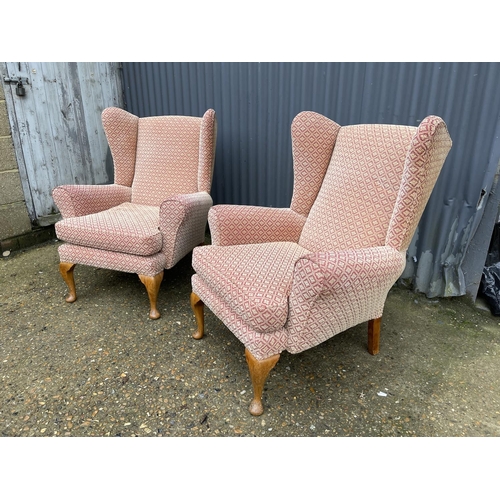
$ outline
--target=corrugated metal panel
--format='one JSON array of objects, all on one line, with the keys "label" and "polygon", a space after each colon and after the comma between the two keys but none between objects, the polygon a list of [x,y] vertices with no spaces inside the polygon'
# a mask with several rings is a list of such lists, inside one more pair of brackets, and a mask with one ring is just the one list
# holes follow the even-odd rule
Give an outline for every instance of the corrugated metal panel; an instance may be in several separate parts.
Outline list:
[{"label": "corrugated metal panel", "polygon": [[[416,259],[416,265],[408,264],[405,276],[414,278],[415,288],[426,293],[430,297],[464,295],[467,286],[461,268],[467,248],[481,220],[496,172],[500,155],[500,95],[497,90],[500,80],[500,65],[480,63],[453,63],[414,65],[418,69],[413,80],[414,91],[407,97],[416,111],[413,115],[405,113],[408,118],[418,118],[431,113],[442,116],[448,126],[453,142],[453,147],[432,195],[408,254]],[[399,80],[400,87],[404,87],[405,81]]]},{"label": "corrugated metal panel", "polygon": [[[212,194],[216,203],[238,203],[268,206],[289,206],[293,187],[290,125],[296,114],[305,109],[326,113],[340,123],[355,123],[360,117],[361,101],[358,97],[363,89],[364,65],[345,63],[335,65],[323,63],[124,63],[124,81],[126,105],[128,110],[140,116],[169,114],[200,115],[210,107],[216,110],[219,125],[216,164]],[[333,108],[339,111],[333,115]]]},{"label": "corrugated metal panel", "polygon": [[201,115],[209,106],[217,110],[219,133],[212,195],[216,203],[231,203],[289,207],[293,184],[290,130],[291,121],[298,112],[305,110],[317,111],[344,125],[359,123],[387,123],[417,125],[428,114],[440,115],[446,122],[454,143],[409,251],[409,262],[403,277],[412,278],[416,289],[426,293],[429,297],[463,295],[467,289],[461,267],[466,250],[481,220],[500,157],[500,91],[500,64],[496,63],[124,63],[124,84],[127,109],[140,116],[168,114]]}]

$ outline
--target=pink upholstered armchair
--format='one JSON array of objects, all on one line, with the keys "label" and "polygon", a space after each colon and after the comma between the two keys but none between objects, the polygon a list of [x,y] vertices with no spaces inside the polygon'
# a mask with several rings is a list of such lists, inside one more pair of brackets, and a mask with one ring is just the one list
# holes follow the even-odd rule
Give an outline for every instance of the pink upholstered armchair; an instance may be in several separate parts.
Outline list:
[{"label": "pink upholstered armchair", "polygon": [[210,192],[215,154],[216,132],[216,118],[214,110],[208,109],[202,118],[183,116],[163,116],[140,118],[118,108],[106,108],[102,114],[102,121],[114,162],[115,179],[113,185],[65,185],[55,188],[52,193],[63,219],[55,224],[56,236],[65,243],[59,247],[60,271],[69,289],[66,302],[73,302],[77,299],[73,272],[76,263],[137,274],[147,290],[150,302],[150,319],[161,317],[157,307],[157,298],[164,271],[172,267],[196,246],[204,242],[208,211],[213,204]]},{"label": "pink upholstered armchair", "polygon": [[368,322],[368,351],[373,355],[379,352],[380,323],[387,294],[404,269],[407,249],[451,145],[451,141],[445,124],[441,118],[428,115],[418,127],[389,125],[356,125],[343,127],[315,112],[302,112],[294,119],[291,130],[294,168],[294,189],[290,208],[274,208],[221,205],[212,207],[209,213],[212,245],[194,249],[191,303],[198,325],[194,338],[202,338],[204,333],[203,304],[207,305],[243,344],[254,392],[249,412],[257,416],[263,412],[262,395],[265,380],[284,350],[294,354],[314,347],[340,332],[363,322]]}]

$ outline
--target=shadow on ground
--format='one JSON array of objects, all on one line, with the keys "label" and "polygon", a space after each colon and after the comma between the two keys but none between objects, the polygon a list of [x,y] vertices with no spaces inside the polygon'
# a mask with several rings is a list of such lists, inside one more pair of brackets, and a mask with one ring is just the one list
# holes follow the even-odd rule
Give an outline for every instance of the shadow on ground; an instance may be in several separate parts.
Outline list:
[{"label": "shadow on ground", "polygon": [[284,354],[268,378],[264,395],[265,414],[253,418],[247,410],[252,392],[242,344],[206,309],[206,336],[197,342],[190,336],[196,325],[189,303],[191,269],[191,253],[164,276],[159,298],[160,320],[149,320],[147,292],[136,275],[82,266],[75,267],[78,300],[72,304],[65,304],[66,287],[58,272],[57,240],[37,246],[15,252],[0,260],[0,297],[1,323],[0,346],[0,435],[7,436],[500,436],[500,319],[474,307],[461,298],[431,300],[395,285],[389,294],[382,322],[381,353],[373,358],[366,350],[366,323],[351,329],[310,350],[297,355]]}]

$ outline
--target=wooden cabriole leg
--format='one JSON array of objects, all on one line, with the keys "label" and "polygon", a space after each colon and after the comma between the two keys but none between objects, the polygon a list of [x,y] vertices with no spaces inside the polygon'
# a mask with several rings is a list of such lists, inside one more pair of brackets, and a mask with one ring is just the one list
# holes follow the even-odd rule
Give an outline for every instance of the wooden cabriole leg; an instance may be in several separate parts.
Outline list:
[{"label": "wooden cabriole leg", "polygon": [[190,297],[190,301],[193,312],[194,312],[197,324],[197,331],[192,335],[194,339],[199,339],[203,338],[204,334],[204,305],[199,296],[193,292],[192,292]]},{"label": "wooden cabriole leg", "polygon": [[69,303],[75,302],[77,298],[76,293],[76,289],[74,279],[74,269],[76,264],[67,262],[60,262],[59,267],[60,272],[69,289],[69,293],[65,300]]},{"label": "wooden cabriole leg", "polygon": [[157,299],[159,291],[160,286],[164,275],[163,271],[158,274],[152,277],[138,274],[139,278],[146,288],[150,302],[150,308],[149,319],[157,319],[161,316],[157,308]]},{"label": "wooden cabriole leg", "polygon": [[381,317],[373,319],[368,322],[368,351],[371,355],[375,355],[379,353],[380,341],[380,335]]},{"label": "wooden cabriole leg", "polygon": [[249,407],[249,410],[252,415],[257,416],[261,415],[263,412],[262,396],[264,385],[269,373],[279,360],[281,354],[277,354],[263,360],[258,360],[252,355],[248,349],[245,349],[245,355],[247,362],[253,387],[254,394],[253,399]]}]

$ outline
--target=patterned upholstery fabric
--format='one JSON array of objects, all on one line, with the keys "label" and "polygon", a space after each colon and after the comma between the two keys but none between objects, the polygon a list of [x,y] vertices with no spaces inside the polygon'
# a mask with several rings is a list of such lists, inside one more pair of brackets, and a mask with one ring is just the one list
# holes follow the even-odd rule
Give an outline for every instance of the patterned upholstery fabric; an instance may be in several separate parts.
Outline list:
[{"label": "patterned upholstery fabric", "polygon": [[69,244],[63,244],[58,247],[59,256],[61,262],[65,262],[76,263],[101,268],[110,269],[123,272],[134,273],[150,276],[155,276],[164,270],[165,266],[165,257],[163,253],[159,253],[149,256],[140,256],[93,248]]},{"label": "patterned upholstery fabric", "polygon": [[213,245],[237,245],[278,241],[298,242],[306,218],[290,209],[274,208],[254,206],[243,206],[217,205],[210,209],[208,217]]},{"label": "patterned upholstery fabric", "polygon": [[210,309],[247,348],[259,359],[264,359],[281,352],[286,349],[288,338],[288,334],[285,328],[278,329],[271,334],[267,333],[260,333],[251,329],[245,321],[241,319],[227,303],[223,301],[219,295],[214,293],[196,274],[192,276],[192,289],[199,297],[203,297],[203,301]]},{"label": "patterned upholstery fabric", "polygon": [[[197,274],[192,277],[192,289],[245,345],[257,359],[263,359],[286,350],[292,353],[298,353],[319,344],[353,325],[382,315],[383,306],[389,289],[404,270],[405,255],[388,247],[332,252],[310,253],[298,245],[291,244],[295,252],[288,255],[289,259],[281,261],[284,243],[230,247],[229,253],[224,253],[224,246],[212,251],[221,259],[212,259],[209,247],[196,248],[193,252],[193,266]],[[258,269],[257,257],[264,257],[263,269]],[[275,267],[268,263],[279,261],[279,266]],[[275,286],[272,281],[284,280]],[[357,290],[357,296],[353,296],[353,290]],[[212,267],[215,260],[219,266]],[[252,299],[251,293],[258,297]]]},{"label": "patterned upholstery fabric", "polygon": [[[198,168],[191,168],[199,163],[200,118],[172,116],[139,118],[138,142],[136,156],[135,174],[132,186],[132,203],[154,205],[159,206],[161,202],[173,195],[198,192]],[[152,137],[156,138],[155,142],[147,139]]]},{"label": "patterned upholstery fabric", "polygon": [[288,296],[290,292],[295,262],[308,252],[297,244],[288,242],[275,242],[262,244],[200,247],[194,249],[192,265],[201,280],[216,294],[233,309],[235,313],[245,321],[250,328],[260,333],[271,333],[284,326],[288,315]]},{"label": "patterned upholstery fabric", "polygon": [[216,133],[216,118],[214,110],[209,110],[201,117],[168,116],[139,118],[119,108],[106,108],[102,114],[103,125],[113,157],[115,172],[115,184],[104,186],[60,186],[54,189],[53,197],[64,219],[55,224],[57,237],[66,243],[58,248],[61,261],[153,276],[174,265],[197,245],[204,241],[208,212],[212,204],[210,192],[215,155]]},{"label": "patterned upholstery fabric", "polygon": [[131,187],[134,177],[139,118],[119,108],[111,107],[105,109],[102,113],[102,120],[103,126],[113,158],[114,166],[114,183]]},{"label": "patterned upholstery fabric", "polygon": [[406,159],[401,186],[387,233],[386,244],[400,250],[406,250],[410,244],[412,238],[452,144],[445,124],[441,118],[434,116],[430,116],[422,121],[412,141],[409,153]]},{"label": "patterned upholstery fabric", "polygon": [[299,243],[312,251],[369,247],[383,245],[385,241],[387,230],[401,182],[405,160],[415,128],[411,127],[384,125],[359,125],[342,127],[338,134],[335,148],[320,191],[307,219]]},{"label": "patterned upholstery fabric", "polygon": [[191,194],[174,196],[163,202],[160,208],[160,215],[159,226],[162,234],[175,236],[165,239],[162,252],[165,254],[166,260],[165,266],[167,269],[172,267],[196,246],[204,242],[207,219],[207,214],[212,204],[212,200],[209,194],[205,192],[200,192]]},{"label": "patterned upholstery fabric", "polygon": [[418,128],[392,125],[359,125],[342,127],[316,113],[304,112],[296,117],[292,125],[292,136],[295,179],[291,209],[270,209],[259,207],[215,206],[210,210],[209,223],[214,245],[193,250],[193,266],[196,272],[192,279],[193,291],[228,327],[256,359],[262,360],[286,350],[294,354],[308,349],[355,325],[381,316],[388,291],[405,268],[405,253],[451,145],[451,141],[442,118],[431,116],[423,120]]},{"label": "patterned upholstery fabric", "polygon": [[212,109],[207,110],[202,118],[199,148],[198,190],[198,191],[210,193],[212,181],[215,158],[216,141],[217,133],[217,124],[215,111]]},{"label": "patterned upholstery fabric", "polygon": [[122,203],[131,201],[131,188],[115,184],[113,185],[64,185],[56,187],[52,193],[54,201],[58,207],[63,218],[84,216],[102,211],[118,205]]},{"label": "patterned upholstery fabric", "polygon": [[337,123],[317,113],[307,111],[298,114],[293,121],[291,129],[293,162],[294,162],[294,189],[290,208],[300,214],[307,217],[321,186],[330,161],[340,127]]},{"label": "patterned upholstery fabric", "polygon": [[297,353],[312,347],[357,324],[382,316],[383,308],[388,291],[403,271],[406,263],[405,254],[388,247],[377,247],[327,252],[310,253],[298,261],[295,270],[293,285],[289,300],[290,312],[286,327],[289,334],[287,350],[292,353]]},{"label": "patterned upholstery fabric", "polygon": [[162,235],[158,227],[159,213],[160,208],[129,203],[125,203],[98,213],[85,216],[65,219],[57,223],[57,237],[68,243],[100,249],[145,256],[157,253],[162,250]]}]

